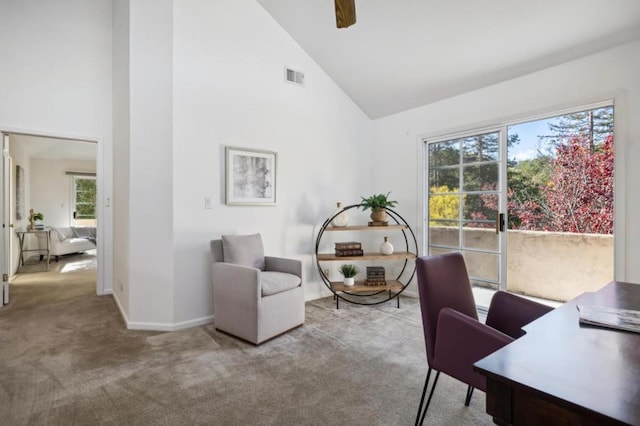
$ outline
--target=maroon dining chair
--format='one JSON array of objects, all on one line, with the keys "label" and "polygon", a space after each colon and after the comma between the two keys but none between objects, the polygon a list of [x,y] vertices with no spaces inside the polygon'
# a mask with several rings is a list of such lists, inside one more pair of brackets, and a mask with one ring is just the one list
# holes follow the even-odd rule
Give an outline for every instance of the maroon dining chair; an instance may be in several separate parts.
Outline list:
[{"label": "maroon dining chair", "polygon": [[[420,257],[416,261],[419,296],[428,366],[428,370],[416,419],[416,425],[423,423],[439,377],[441,372],[461,381],[468,385],[465,406],[469,405],[475,387],[486,393],[486,378],[472,370],[474,363],[525,334],[521,327],[550,311],[550,307],[501,291],[496,292],[491,301],[485,325],[479,321],[474,299],[464,259],[461,253],[455,253]],[[437,372],[425,405],[424,401],[432,370]]]}]

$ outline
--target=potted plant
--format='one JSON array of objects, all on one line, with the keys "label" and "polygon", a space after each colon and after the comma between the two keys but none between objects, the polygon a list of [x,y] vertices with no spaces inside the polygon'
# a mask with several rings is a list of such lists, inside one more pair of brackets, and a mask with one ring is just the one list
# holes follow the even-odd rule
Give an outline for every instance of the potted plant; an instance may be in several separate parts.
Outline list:
[{"label": "potted plant", "polygon": [[30,215],[29,219],[30,223],[30,229],[33,230],[35,229],[35,221],[40,221],[44,220],[44,216],[42,213],[38,212],[34,212],[33,209],[30,209]]},{"label": "potted plant", "polygon": [[388,207],[394,207],[397,201],[393,200],[389,200],[390,191],[386,194],[375,194],[367,198],[361,196],[362,200],[361,207],[365,212],[368,208],[372,210],[371,216],[370,216],[374,224],[377,223],[381,223],[385,222],[387,216],[385,208]]},{"label": "potted plant", "polygon": [[344,277],[343,282],[345,286],[353,286],[355,283],[355,277],[359,271],[356,265],[350,264],[344,264],[340,266],[339,271]]}]

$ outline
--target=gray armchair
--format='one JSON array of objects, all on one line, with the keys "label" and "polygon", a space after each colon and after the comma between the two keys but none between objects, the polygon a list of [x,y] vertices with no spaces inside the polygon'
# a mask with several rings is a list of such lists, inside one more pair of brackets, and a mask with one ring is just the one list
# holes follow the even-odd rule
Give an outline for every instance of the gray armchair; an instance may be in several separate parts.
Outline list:
[{"label": "gray armchair", "polygon": [[261,234],[252,235],[223,235],[221,240],[211,240],[210,245],[212,256],[212,276],[214,307],[214,324],[216,329],[248,341],[257,345],[303,324],[305,317],[304,296],[302,286],[302,265],[298,260],[264,256]]}]

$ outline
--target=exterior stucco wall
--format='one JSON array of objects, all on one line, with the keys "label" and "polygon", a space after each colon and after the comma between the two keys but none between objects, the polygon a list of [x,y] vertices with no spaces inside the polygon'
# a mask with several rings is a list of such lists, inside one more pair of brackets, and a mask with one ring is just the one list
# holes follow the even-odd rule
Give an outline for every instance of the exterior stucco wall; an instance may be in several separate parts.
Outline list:
[{"label": "exterior stucco wall", "polygon": [[[566,301],[584,292],[597,290],[613,279],[613,235],[607,235],[528,231],[507,231],[507,289],[512,292],[553,300]],[[498,262],[497,256],[465,251],[465,258],[469,274],[473,276],[495,278]],[[495,247],[496,239],[495,231],[490,229],[466,229],[465,234],[465,241],[475,247]],[[454,246],[458,243],[458,232],[456,228],[442,227],[431,227],[430,238],[437,240],[439,244]]]}]

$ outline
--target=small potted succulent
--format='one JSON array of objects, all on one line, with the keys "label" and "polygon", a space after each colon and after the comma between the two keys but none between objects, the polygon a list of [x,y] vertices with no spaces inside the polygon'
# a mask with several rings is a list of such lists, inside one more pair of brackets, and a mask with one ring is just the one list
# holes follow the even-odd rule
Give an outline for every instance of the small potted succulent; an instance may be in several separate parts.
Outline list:
[{"label": "small potted succulent", "polygon": [[359,271],[356,265],[350,264],[344,264],[340,266],[339,271],[344,277],[343,282],[345,286],[353,286],[355,283],[355,277]]},{"label": "small potted succulent", "polygon": [[387,215],[385,208],[388,207],[394,207],[398,201],[393,200],[389,200],[390,191],[386,194],[375,194],[367,198],[362,197],[361,207],[365,212],[368,208],[372,210],[371,219],[374,223],[378,223],[385,222]]}]

